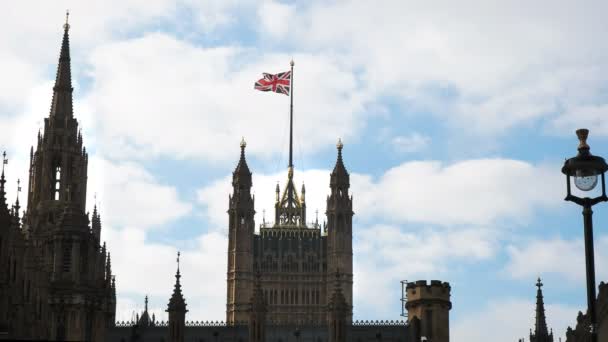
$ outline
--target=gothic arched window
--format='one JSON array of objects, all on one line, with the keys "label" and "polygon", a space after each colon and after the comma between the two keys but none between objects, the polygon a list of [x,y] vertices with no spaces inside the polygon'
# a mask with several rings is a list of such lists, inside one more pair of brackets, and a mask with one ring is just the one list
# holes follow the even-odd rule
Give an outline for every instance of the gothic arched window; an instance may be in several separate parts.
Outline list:
[{"label": "gothic arched window", "polygon": [[57,165],[55,168],[54,188],[54,198],[55,200],[59,200],[60,192],[61,188],[60,190],[61,184],[60,186],[61,176],[61,166]]}]

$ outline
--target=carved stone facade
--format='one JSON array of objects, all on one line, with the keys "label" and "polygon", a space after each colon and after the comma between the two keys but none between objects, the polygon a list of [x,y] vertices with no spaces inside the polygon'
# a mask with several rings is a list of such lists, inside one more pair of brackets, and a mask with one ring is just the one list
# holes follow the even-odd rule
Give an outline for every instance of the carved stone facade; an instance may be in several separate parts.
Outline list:
[{"label": "carved stone facade", "polygon": [[[227,323],[247,320],[248,302],[252,295],[254,274],[259,272],[263,290],[268,302],[268,320],[290,324],[318,324],[326,320],[328,303],[334,287],[339,285],[348,305],[347,321],[352,322],[352,198],[349,194],[349,175],[342,161],[342,143],[338,144],[338,158],[330,179],[330,193],[327,198],[327,223],[322,226],[317,222],[306,223],[305,187],[298,193],[294,184],[294,166],[289,166],[286,185],[282,194],[277,184],[274,223],[263,222],[257,234],[254,228],[254,199],[250,192],[252,185],[252,176],[245,158],[245,143],[241,142],[241,158],[233,174],[233,191],[229,198],[229,231],[227,297]],[[332,277],[337,271],[343,276],[338,281]]]},{"label": "carved stone facade", "polygon": [[350,178],[342,158],[343,144],[338,142],[336,163],[330,175],[326,209],[327,223],[306,222],[306,189],[296,190],[293,165],[289,165],[286,185],[282,192],[277,184],[274,223],[263,222],[256,233],[254,218],[254,198],[251,192],[252,176],[245,158],[245,143],[242,141],[240,159],[234,171],[228,209],[228,258],[226,323],[186,322],[186,304],[180,283],[179,258],[175,284],[167,309],[169,322],[158,322],[145,310],[135,322],[115,324],[116,288],[106,245],[100,246],[101,218],[95,205],[91,218],[86,211],[88,156],[73,112],[69,41],[69,26],[66,22],[50,113],[44,122],[44,133],[39,133],[36,147],[31,148],[27,207],[22,219],[18,198],[10,211],[6,201],[4,168],[0,177],[0,339],[26,339],[106,341],[225,341],[244,342],[281,341],[322,342],[371,341],[417,342],[426,334],[438,342],[448,342],[449,336],[450,285],[446,283],[421,281],[408,285],[410,322],[379,321],[359,322],[352,320],[353,296],[353,201],[349,192]]},{"label": "carved stone facade", "polygon": [[3,169],[0,186],[0,339],[31,339],[104,341],[106,331],[115,321],[115,285],[111,269],[110,256],[105,245],[100,246],[101,221],[99,213],[94,209],[91,222],[86,211],[86,191],[88,156],[84,147],[77,120],[73,117],[69,41],[69,26],[66,22],[61,49],[50,114],[44,121],[44,134],[39,133],[36,148],[31,148],[27,207],[24,216],[20,218],[20,207],[18,199],[9,212],[6,201],[4,187],[5,182]]},{"label": "carved stone facade", "polygon": [[[604,341],[608,341],[608,284],[601,282],[599,286],[599,292],[596,303],[598,335],[598,341],[602,342]],[[585,342],[589,341],[589,320],[588,315],[581,312],[579,312],[576,321],[576,325],[573,330],[570,326],[566,333],[566,342]]]}]

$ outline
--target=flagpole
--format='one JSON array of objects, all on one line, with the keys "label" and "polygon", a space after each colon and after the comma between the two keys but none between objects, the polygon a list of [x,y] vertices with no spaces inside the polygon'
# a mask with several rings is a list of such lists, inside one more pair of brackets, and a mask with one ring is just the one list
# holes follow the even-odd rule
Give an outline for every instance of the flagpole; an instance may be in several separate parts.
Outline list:
[{"label": "flagpole", "polygon": [[291,72],[290,76],[291,80],[290,89],[290,131],[289,152],[289,168],[293,170],[293,114],[293,74],[294,62],[292,59],[290,63],[291,68]]}]

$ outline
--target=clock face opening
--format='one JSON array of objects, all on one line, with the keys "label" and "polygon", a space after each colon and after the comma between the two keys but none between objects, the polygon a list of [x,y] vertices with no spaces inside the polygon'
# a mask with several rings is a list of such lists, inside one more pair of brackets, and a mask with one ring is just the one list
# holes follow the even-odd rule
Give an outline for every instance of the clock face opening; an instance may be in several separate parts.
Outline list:
[{"label": "clock face opening", "polygon": [[574,178],[574,182],[576,187],[581,190],[584,191],[589,191],[593,189],[597,185],[598,179],[597,175],[590,175],[592,176],[576,177]]}]

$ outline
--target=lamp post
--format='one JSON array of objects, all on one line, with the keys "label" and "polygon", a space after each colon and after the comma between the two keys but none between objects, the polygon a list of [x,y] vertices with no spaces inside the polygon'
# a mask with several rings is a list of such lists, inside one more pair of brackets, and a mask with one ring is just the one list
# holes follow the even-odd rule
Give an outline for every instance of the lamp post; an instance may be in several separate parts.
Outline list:
[{"label": "lamp post", "polygon": [[[598,203],[608,201],[608,197],[606,196],[605,173],[608,169],[608,165],[602,157],[594,156],[590,153],[590,148],[586,141],[589,133],[588,129],[580,129],[576,131],[579,141],[578,152],[577,156],[566,160],[562,169],[562,173],[566,174],[567,186],[567,195],[565,200],[573,202],[583,207],[585,249],[587,292],[588,315],[590,322],[589,330],[591,338],[591,342],[597,342],[597,324],[595,303],[596,299],[595,275],[593,237],[592,210],[592,206]],[[587,192],[593,190],[597,185],[599,180],[601,180],[601,195],[594,198],[587,197],[581,198],[571,194],[571,177],[574,177],[574,184],[580,191]]]}]

